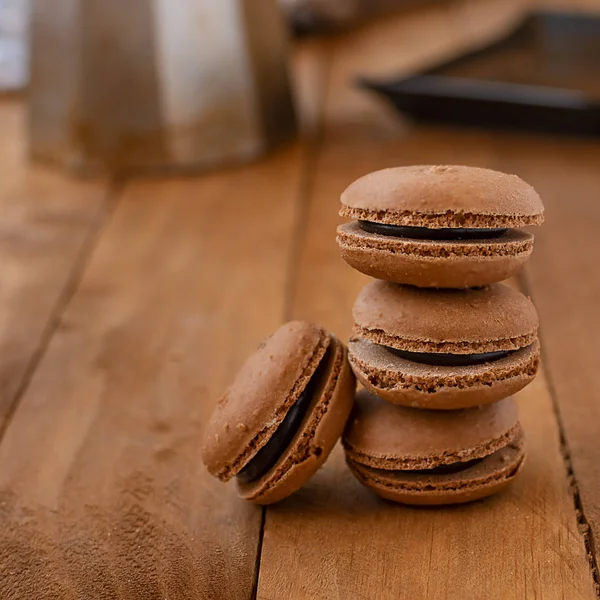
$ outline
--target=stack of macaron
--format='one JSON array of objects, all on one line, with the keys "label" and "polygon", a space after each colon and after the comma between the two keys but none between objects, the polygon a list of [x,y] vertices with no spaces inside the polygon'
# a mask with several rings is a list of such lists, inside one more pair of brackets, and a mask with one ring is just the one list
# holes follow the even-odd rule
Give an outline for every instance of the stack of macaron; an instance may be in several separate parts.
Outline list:
[{"label": "stack of macaron", "polygon": [[543,205],[533,188],[517,177],[485,169],[457,166],[420,166],[387,169],[366,175],[349,186],[342,195],[341,215],[355,220],[338,228],[338,242],[343,258],[357,270],[377,278],[360,292],[353,309],[355,336],[349,342],[349,361],[362,387],[342,438],[349,468],[362,483],[387,499],[412,504],[448,504],[478,499],[504,488],[518,473],[524,461],[523,435],[513,395],[532,381],[539,367],[538,316],[529,299],[501,281],[517,273],[533,250],[533,235],[521,228],[543,222]]},{"label": "stack of macaron", "polygon": [[[526,297],[500,281],[515,274],[533,251],[533,236],[522,228],[543,222],[543,208],[536,191],[517,177],[479,168],[418,166],[382,170],[359,179],[343,193],[341,214],[355,220],[338,228],[338,242],[344,259],[357,270],[377,278],[360,292],[353,309],[355,335],[347,346],[323,327],[303,321],[288,322],[279,328],[249,357],[220,401],[205,428],[202,457],[210,473],[223,481],[235,478],[240,496],[259,505],[280,501],[301,487],[324,462],[341,436],[348,466],[359,481],[385,498],[409,504],[448,504],[478,499],[503,489],[518,473],[524,461],[523,434],[512,395],[532,381],[539,365],[538,320],[534,307]],[[356,395],[356,378],[364,387]]]}]

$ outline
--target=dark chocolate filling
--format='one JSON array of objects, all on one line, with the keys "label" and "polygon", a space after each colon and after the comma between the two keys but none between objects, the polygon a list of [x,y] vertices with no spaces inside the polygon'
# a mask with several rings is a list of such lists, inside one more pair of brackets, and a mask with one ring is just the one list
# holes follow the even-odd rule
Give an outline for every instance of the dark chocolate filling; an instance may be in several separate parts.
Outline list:
[{"label": "dark chocolate filling", "polygon": [[255,481],[263,476],[273,467],[290,444],[298,431],[307,413],[324,372],[325,367],[329,362],[330,355],[333,350],[330,345],[313,375],[296,401],[292,406],[270,439],[243,468],[236,476],[239,481],[246,483]]},{"label": "dark chocolate filling", "polygon": [[471,240],[497,238],[503,235],[507,230],[503,228],[441,228],[437,229],[421,227],[404,226],[400,226],[369,221],[359,220],[358,222],[361,229],[368,232],[382,235],[403,238],[434,240]]},{"label": "dark chocolate filling", "polygon": [[476,365],[488,362],[496,361],[509,355],[512,351],[500,351],[475,354],[426,353],[405,351],[386,346],[389,351],[401,358],[411,361],[434,366],[465,366]]},{"label": "dark chocolate filling", "polygon": [[468,461],[451,463],[452,464],[444,464],[430,469],[412,470],[409,472],[414,473],[428,475],[428,474],[435,475],[439,475],[457,473],[472,467],[483,459],[479,458]]}]

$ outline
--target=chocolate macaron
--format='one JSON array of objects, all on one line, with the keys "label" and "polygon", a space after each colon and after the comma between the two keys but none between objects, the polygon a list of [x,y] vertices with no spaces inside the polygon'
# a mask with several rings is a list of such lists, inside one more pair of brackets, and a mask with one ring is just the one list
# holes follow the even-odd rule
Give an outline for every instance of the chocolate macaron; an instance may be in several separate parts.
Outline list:
[{"label": "chocolate macaron", "polygon": [[456,409],[491,403],[515,393],[532,381],[538,371],[540,350],[537,336],[538,318],[535,308],[528,298],[505,284],[497,283],[477,289],[454,289],[430,290],[375,280],[362,289],[353,308],[355,337],[349,342],[349,359],[357,378],[367,389],[390,402],[403,405],[431,409]]},{"label": "chocolate macaron", "polygon": [[269,504],[287,497],[303,485],[323,463],[340,437],[353,404],[356,382],[348,363],[346,347],[333,335],[315,324],[296,321],[283,325],[245,362],[232,384],[220,400],[205,430],[202,457],[210,473],[223,481],[236,477],[239,493],[245,499],[258,504]]},{"label": "chocolate macaron", "polygon": [[533,235],[521,228],[543,223],[543,206],[538,195],[532,187],[518,177],[486,169],[463,166],[412,166],[379,170],[354,181],[342,194],[340,215],[355,220],[337,227],[337,239],[343,259],[356,270],[376,278],[421,287],[458,288],[482,286],[509,278],[521,268],[533,250]]},{"label": "chocolate macaron", "polygon": [[455,411],[426,411],[393,405],[361,389],[343,436],[343,443],[349,468],[360,482],[385,498],[402,503],[420,505],[436,505],[462,503],[483,498],[504,489],[515,477],[523,464],[524,456],[523,436],[515,402],[510,397],[489,405]]}]

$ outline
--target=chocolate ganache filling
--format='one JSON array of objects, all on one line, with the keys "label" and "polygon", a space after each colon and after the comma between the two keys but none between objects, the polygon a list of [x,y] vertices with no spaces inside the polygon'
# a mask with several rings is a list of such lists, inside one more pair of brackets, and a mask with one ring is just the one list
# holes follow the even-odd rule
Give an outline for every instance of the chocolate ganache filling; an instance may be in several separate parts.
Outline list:
[{"label": "chocolate ganache filling", "polygon": [[415,239],[436,240],[467,240],[488,239],[501,237],[507,230],[494,228],[441,228],[437,229],[421,227],[404,226],[400,226],[369,221],[359,220],[359,226],[365,231],[386,236]]},{"label": "chocolate ganache filling", "polygon": [[307,413],[316,392],[322,379],[326,374],[326,367],[334,350],[330,345],[314,373],[298,398],[288,411],[285,417],[269,440],[243,468],[236,476],[239,481],[246,483],[253,482],[265,475],[269,470],[273,468],[281,456],[291,443],[299,429]]},{"label": "chocolate ganache filling", "polygon": [[389,351],[401,358],[411,361],[434,366],[466,366],[477,365],[498,360],[509,355],[512,351],[500,351],[475,354],[426,353],[405,351],[386,346]]}]

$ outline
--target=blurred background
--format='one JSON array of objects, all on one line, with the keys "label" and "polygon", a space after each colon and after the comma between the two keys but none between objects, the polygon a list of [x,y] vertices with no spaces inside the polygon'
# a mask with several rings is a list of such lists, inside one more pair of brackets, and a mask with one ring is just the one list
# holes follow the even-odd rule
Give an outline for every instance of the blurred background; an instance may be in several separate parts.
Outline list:
[{"label": "blurred background", "polygon": [[[0,89],[27,95],[29,156],[84,174],[106,171],[169,169],[200,170],[251,159],[296,136],[300,117],[298,72],[293,67],[294,47],[310,44],[356,45],[367,39],[372,47],[380,37],[381,52],[363,65],[359,56],[344,85],[378,94],[405,117],[487,127],[542,130],[583,135],[600,134],[600,77],[600,17],[577,10],[594,8],[594,0],[535,5],[524,0],[466,2],[446,0],[229,0],[220,3],[207,0],[136,0],[125,5],[115,0],[3,0],[0,4]],[[447,14],[445,25],[439,20],[440,10]]]}]

